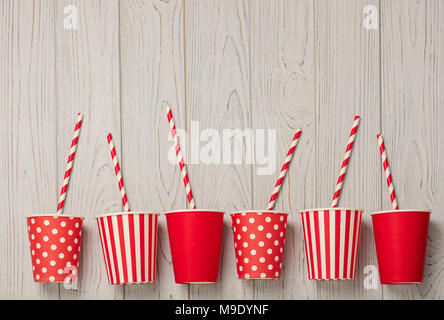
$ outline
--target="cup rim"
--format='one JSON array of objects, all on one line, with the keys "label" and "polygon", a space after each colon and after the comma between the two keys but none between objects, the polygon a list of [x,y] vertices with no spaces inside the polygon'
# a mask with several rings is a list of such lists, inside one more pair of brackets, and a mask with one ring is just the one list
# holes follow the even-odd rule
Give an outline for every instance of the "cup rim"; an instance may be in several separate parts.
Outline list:
[{"label": "cup rim", "polygon": [[232,216],[236,214],[249,213],[265,213],[280,214],[289,215],[289,213],[284,211],[276,210],[266,210],[260,209],[262,210],[256,210],[252,209],[254,210],[243,210],[231,212],[229,215]]},{"label": "cup rim", "polygon": [[399,209],[397,210],[391,210],[379,211],[372,213],[371,212],[371,216],[379,214],[390,213],[396,213],[405,212],[409,213],[413,212],[426,213],[432,214],[432,212],[431,210],[417,209],[411,209],[403,210]]},{"label": "cup rim", "polygon": [[226,213],[222,210],[206,209],[185,209],[181,210],[172,210],[164,212],[165,215],[172,213],[189,212],[206,212],[221,213],[225,214]]},{"label": "cup rim", "polygon": [[308,211],[318,211],[335,210],[347,210],[360,211],[363,213],[365,212],[364,209],[355,208],[345,207],[339,207],[333,208],[329,207],[331,208],[322,208],[304,209],[299,211],[300,215],[301,214]]},{"label": "cup rim", "polygon": [[253,280],[279,280],[282,278],[278,277],[280,278],[273,277],[275,278],[268,277],[264,278],[258,277],[242,278],[238,276],[238,280],[248,281]]},{"label": "cup rim", "polygon": [[52,213],[54,214],[48,213],[43,213],[41,214],[34,214],[25,216],[26,220],[27,218],[42,217],[55,217],[60,218],[58,217],[75,218],[79,218],[83,220],[86,218],[84,216],[74,215],[64,214],[60,214]]},{"label": "cup rim", "polygon": [[155,215],[159,216],[161,214],[153,211],[131,211],[127,212],[123,211],[125,212],[116,212],[101,214],[95,217],[95,219],[98,219],[103,217],[114,216],[122,215],[135,214],[148,214]]},{"label": "cup rim", "polygon": [[133,282],[127,281],[129,282],[112,283],[107,283],[113,286],[130,285],[148,284],[153,284],[157,281],[155,280],[151,280],[153,281],[145,281]]}]

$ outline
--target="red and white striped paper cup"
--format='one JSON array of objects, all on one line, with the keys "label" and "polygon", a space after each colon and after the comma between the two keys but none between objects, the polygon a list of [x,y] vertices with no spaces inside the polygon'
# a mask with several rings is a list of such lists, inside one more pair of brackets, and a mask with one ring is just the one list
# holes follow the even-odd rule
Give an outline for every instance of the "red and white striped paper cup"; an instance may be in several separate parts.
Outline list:
[{"label": "red and white striped paper cup", "polygon": [[49,214],[40,214],[27,217],[27,226],[29,235],[33,277],[35,282],[64,283],[72,283],[77,281],[80,257],[83,217],[69,215]]},{"label": "red and white striped paper cup", "polygon": [[104,259],[107,271],[108,281],[110,285],[152,283],[155,281],[155,274],[157,246],[158,213],[138,212],[120,212],[100,215],[96,218],[98,226]]},{"label": "red and white striped paper cup", "polygon": [[280,211],[264,210],[237,211],[231,214],[237,269],[239,279],[279,279],[281,275],[288,214]]},{"label": "red and white striped paper cup", "polygon": [[323,209],[310,209],[301,211],[304,236],[309,279],[312,280],[350,280],[355,278],[360,232],[363,210],[358,209],[340,208],[327,208]]}]

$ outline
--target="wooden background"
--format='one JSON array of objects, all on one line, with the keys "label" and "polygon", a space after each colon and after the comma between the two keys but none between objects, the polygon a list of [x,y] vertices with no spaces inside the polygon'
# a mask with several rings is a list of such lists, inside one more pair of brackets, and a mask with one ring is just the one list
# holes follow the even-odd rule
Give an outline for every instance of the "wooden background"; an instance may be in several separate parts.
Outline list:
[{"label": "wooden background", "polygon": [[[0,6],[0,299],[390,299],[444,299],[444,211],[444,135],[439,124],[444,122],[444,113],[440,109],[444,104],[444,0],[180,0],[2,0]],[[163,211],[187,207],[179,169],[168,161],[168,126],[162,106],[163,101],[172,105],[178,127],[189,130],[192,121],[199,121],[200,128],[276,129],[277,172],[269,176],[258,176],[254,165],[189,165],[189,173],[198,207],[230,210],[264,208],[271,192],[282,160],[296,128],[302,127],[304,131],[276,207],[291,212],[285,252],[283,278],[275,281],[241,281],[236,279],[235,259],[229,216],[225,216],[225,224],[219,281],[217,285],[176,285],[174,281],[165,218],[160,218],[157,281],[154,285],[108,286],[94,216],[122,209],[105,135],[109,131],[114,134],[131,208]],[[299,209],[329,205],[354,115],[360,114],[362,119],[340,204],[365,208],[356,280],[341,282],[308,281]],[[378,131],[383,131],[399,203],[402,208],[425,208],[433,211],[430,229],[424,283],[417,285],[364,287],[364,267],[377,264],[369,212],[391,208],[376,141]],[[85,112],[85,118],[64,213],[86,215],[84,230],[79,290],[67,290],[61,285],[33,284],[25,216],[32,213],[55,212],[76,112]],[[369,4],[379,8],[379,27],[376,31],[363,28],[363,9]],[[74,4],[79,9],[79,29],[64,29],[64,6]]]}]

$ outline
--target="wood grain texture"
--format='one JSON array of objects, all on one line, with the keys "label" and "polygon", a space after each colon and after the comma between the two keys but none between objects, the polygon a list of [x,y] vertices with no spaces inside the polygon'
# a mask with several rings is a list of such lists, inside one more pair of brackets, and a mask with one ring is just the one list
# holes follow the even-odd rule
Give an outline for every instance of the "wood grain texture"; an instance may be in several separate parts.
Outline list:
[{"label": "wood grain texture", "polygon": [[297,129],[302,128],[303,132],[274,209],[289,212],[282,276],[280,280],[255,280],[254,297],[258,299],[308,299],[316,296],[316,283],[308,280],[302,229],[299,210],[315,206],[314,197],[316,184],[315,173],[315,102],[313,1],[266,1],[251,2],[251,66],[252,110],[253,128],[265,128],[275,131],[276,136],[274,157],[276,162],[275,171],[268,175],[260,175],[253,169],[253,208],[266,208],[291,141]]},{"label": "wood grain texture", "polygon": [[[155,0],[141,1],[121,1],[120,35],[122,108],[122,145],[121,154],[123,173],[131,210],[148,210],[162,213],[168,210],[186,208],[186,198],[178,166],[168,161],[168,156],[173,144],[168,139],[170,132],[164,108],[166,103],[171,105],[176,125],[181,128],[185,127],[184,41],[183,1],[171,1],[167,2]],[[165,216],[159,217],[157,282],[151,285],[127,286],[125,292],[125,299],[188,299],[188,286],[175,284]]]},{"label": "wood grain texture", "polygon": [[[66,1],[56,1],[55,37],[56,41],[55,59],[56,64],[57,144],[58,178],[58,188],[62,183],[76,116],[78,112],[85,113],[70,183],[63,213],[80,215],[85,217],[82,240],[82,250],[78,290],[67,290],[60,285],[60,299],[123,299],[123,288],[109,286],[95,217],[100,214],[121,211],[120,193],[116,184],[114,169],[106,140],[106,132],[112,132],[116,141],[116,147],[120,148],[120,103],[119,36],[119,22],[118,1]],[[78,29],[66,29],[64,23],[65,16],[64,10],[69,4],[79,10]]]},{"label": "wood grain texture", "polygon": [[[12,67],[11,60],[14,58],[8,53],[12,50],[13,26],[13,17],[14,13],[13,8],[2,3],[0,6],[0,31],[2,35],[0,46],[0,95],[2,98],[0,101],[0,112],[5,115],[0,120],[0,146],[4,152],[4,156],[0,157],[0,176],[2,191],[0,194],[0,209],[2,213],[2,217],[0,221],[0,257],[4,260],[8,254],[2,253],[8,251],[9,239],[8,241],[9,218],[11,215],[11,208],[9,196],[10,184],[9,179],[11,175],[9,165],[12,154],[9,150],[9,144],[10,138],[9,134],[12,130],[12,126],[10,123],[11,117],[9,115],[13,92],[11,87],[12,77]],[[11,293],[8,288],[9,286],[7,274],[8,268],[4,263],[0,268],[0,297],[4,299]]]},{"label": "wood grain texture", "polygon": [[367,30],[363,28],[364,8],[369,5],[379,6],[378,1],[320,1],[315,1],[315,29],[316,45],[315,49],[316,71],[316,129],[317,207],[330,207],[331,201],[353,121],[354,115],[361,115],[361,121],[338,206],[364,209],[366,213],[363,218],[356,276],[355,281],[330,281],[317,283],[317,299],[370,299],[382,297],[382,288],[370,290],[364,288],[364,277],[363,270],[366,265],[377,265],[370,215],[368,214],[380,208],[381,194],[374,190],[380,190],[382,182],[379,155],[375,144],[376,134],[380,126],[380,101],[379,34],[378,30]]},{"label": "wood grain texture", "polygon": [[[186,113],[188,136],[190,136],[191,121],[197,121],[201,132],[206,129],[216,130],[217,134],[222,137],[224,129],[238,129],[242,130],[251,128],[249,29],[249,1],[225,0],[221,1],[185,0],[185,46],[186,68]],[[189,166],[189,173],[197,208],[219,209],[225,212],[219,280],[216,285],[193,285],[190,289],[190,299],[244,299],[253,297],[253,283],[237,280],[234,246],[229,213],[235,210],[251,209],[252,201],[252,166],[244,163],[231,165],[223,164],[197,164],[199,156],[189,147],[186,154],[188,161],[197,163]],[[221,150],[225,151],[229,147],[225,144]],[[202,148],[205,144],[202,139],[200,145]]]},{"label": "wood grain texture", "polygon": [[[444,295],[444,280],[443,276],[444,258],[442,251],[444,226],[442,186],[439,182],[444,173],[440,161],[443,155],[444,141],[440,123],[444,119],[439,107],[443,104],[444,80],[444,52],[443,48],[444,28],[443,20],[444,4],[440,1],[394,1],[384,2],[381,9],[382,19],[382,127],[398,201],[400,208],[420,208],[432,210],[424,283],[419,285],[391,287],[387,285],[384,289],[384,299],[442,299]],[[383,200],[384,208],[390,208],[387,190],[383,190]]]},{"label": "wood grain texture", "polygon": [[56,212],[57,200],[57,114],[55,88],[54,50],[55,46],[54,29],[55,9],[51,1],[23,1],[19,2],[2,1],[0,5],[1,19],[1,78],[1,125],[6,131],[1,140],[3,152],[2,169],[7,169],[2,180],[7,186],[2,191],[6,206],[2,208],[1,223],[0,280],[0,298],[5,299],[59,299],[59,285],[42,285],[33,282],[27,226],[25,217],[30,214],[51,212]]}]

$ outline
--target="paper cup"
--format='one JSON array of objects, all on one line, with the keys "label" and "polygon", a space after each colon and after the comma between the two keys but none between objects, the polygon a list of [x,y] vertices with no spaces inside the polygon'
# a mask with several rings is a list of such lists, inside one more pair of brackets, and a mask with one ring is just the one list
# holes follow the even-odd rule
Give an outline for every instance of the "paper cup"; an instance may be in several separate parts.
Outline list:
[{"label": "paper cup", "polygon": [[157,239],[158,213],[138,212],[121,212],[105,214],[96,217],[109,284],[114,285],[151,283],[155,281],[155,273],[157,246]]},{"label": "paper cup", "polygon": [[323,209],[309,209],[301,211],[308,270],[310,280],[350,280],[355,278],[362,214],[364,210],[343,208],[327,208]]},{"label": "paper cup", "polygon": [[281,275],[287,220],[287,213],[277,211],[265,210],[252,210],[235,212],[231,214],[237,269],[239,279],[279,279]]},{"label": "paper cup", "polygon": [[223,227],[223,216],[224,212],[220,211],[200,209],[202,210],[182,210],[166,212],[166,216],[172,259],[175,278],[176,283],[197,284],[216,283],[218,276],[221,243]]},{"label": "paper cup", "polygon": [[426,252],[428,233],[428,229],[431,212],[420,210],[393,210],[373,213],[372,217],[380,278],[381,284],[404,284],[421,283],[423,279]]},{"label": "paper cup", "polygon": [[72,283],[77,281],[80,257],[81,245],[82,227],[83,217],[68,215],[46,214],[27,216],[27,225],[30,244],[33,277],[35,282],[64,283]]}]

